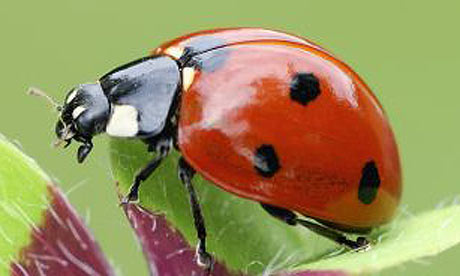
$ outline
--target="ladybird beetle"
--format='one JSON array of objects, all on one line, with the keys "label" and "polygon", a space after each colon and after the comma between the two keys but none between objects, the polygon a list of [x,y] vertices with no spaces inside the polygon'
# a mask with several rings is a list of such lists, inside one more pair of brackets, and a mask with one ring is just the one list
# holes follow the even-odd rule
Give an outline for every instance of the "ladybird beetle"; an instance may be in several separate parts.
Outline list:
[{"label": "ladybird beetle", "polygon": [[343,232],[363,233],[390,220],[398,205],[401,193],[401,172],[397,146],[387,118],[380,104],[369,88],[352,69],[321,47],[302,38],[280,32],[257,28],[235,28],[204,31],[186,35],[159,46],[148,56],[119,67],[102,76],[96,83],[79,85],[68,93],[63,106],[59,107],[61,114],[56,126],[56,133],[60,141],[69,145],[73,139],[83,144],[78,149],[78,162],[82,162],[92,149],[92,136],[104,132],[113,137],[141,139],[156,155],[135,177],[129,193],[123,200],[124,203],[137,201],[139,185],[152,174],[173,147],[181,153],[178,168],[179,177],[188,191],[199,242],[197,246],[197,262],[209,268],[213,262],[206,250],[206,230],[199,203],[191,182],[195,171],[219,187],[236,195],[259,202],[268,213],[290,225],[302,225],[348,248],[355,249],[368,246],[368,241],[363,237],[353,240],[347,238]]}]

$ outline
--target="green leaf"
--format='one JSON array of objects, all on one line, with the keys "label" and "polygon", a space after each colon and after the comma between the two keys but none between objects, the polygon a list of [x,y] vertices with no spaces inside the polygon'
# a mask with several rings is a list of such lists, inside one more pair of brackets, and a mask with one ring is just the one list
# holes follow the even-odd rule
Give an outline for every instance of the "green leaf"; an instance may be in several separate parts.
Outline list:
[{"label": "green leaf", "polygon": [[5,275],[10,268],[9,263],[18,257],[20,250],[31,242],[31,230],[39,224],[42,218],[42,214],[46,207],[46,202],[48,201],[47,184],[50,180],[32,159],[23,154],[18,148],[9,142],[0,134],[0,260],[1,264],[0,269],[0,275]]},{"label": "green leaf", "polygon": [[9,142],[0,133],[0,275],[83,275],[114,275],[113,271],[91,234],[86,228],[81,220],[60,190],[53,186],[50,180],[34,161],[21,152],[18,148]]},{"label": "green leaf", "polygon": [[[312,233],[301,227],[291,227],[274,219],[265,213],[258,203],[239,198],[221,190],[198,176],[193,180],[200,198],[208,233],[209,249],[216,258],[232,269],[250,274],[259,274],[266,271],[339,270],[355,273],[376,271],[421,257],[436,254],[460,241],[460,207],[455,206],[410,218],[398,219],[389,225],[375,231],[372,236],[377,244],[366,252],[345,252],[329,241]],[[191,244],[196,244],[195,232],[186,193],[177,177],[176,165],[179,154],[175,151],[142,186],[140,190],[140,204],[146,209],[163,214],[172,225],[180,231]],[[119,183],[121,193],[127,193],[135,173],[154,156],[147,153],[145,145],[140,142],[114,139],[111,142],[111,158],[114,175]]]},{"label": "green leaf", "polygon": [[412,260],[424,257],[433,256],[459,243],[460,241],[460,206],[452,206],[445,208],[431,211],[413,217],[397,220],[384,229],[379,230],[380,234],[375,236],[377,240],[377,244],[370,250],[366,252],[360,252],[357,254],[352,252],[340,255],[333,258],[324,259],[296,268],[300,270],[305,269],[339,269],[358,274],[374,272]]}]

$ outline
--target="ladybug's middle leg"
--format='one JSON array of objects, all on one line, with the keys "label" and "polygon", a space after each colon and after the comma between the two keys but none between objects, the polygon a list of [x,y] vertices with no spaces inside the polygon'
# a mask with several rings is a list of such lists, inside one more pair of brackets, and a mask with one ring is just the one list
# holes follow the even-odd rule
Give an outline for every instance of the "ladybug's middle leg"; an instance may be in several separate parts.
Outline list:
[{"label": "ladybug's middle leg", "polygon": [[191,181],[196,171],[187,163],[183,157],[181,157],[178,163],[178,171],[179,177],[185,186],[189,195],[190,205],[191,205],[192,213],[197,234],[199,241],[196,251],[198,264],[205,267],[208,274],[211,272],[213,263],[211,255],[206,251],[206,232],[204,220],[197,196],[194,188]]},{"label": "ladybug's middle leg", "polygon": [[356,241],[351,240],[342,234],[334,230],[316,223],[307,220],[299,219],[296,214],[291,211],[281,208],[266,204],[261,203],[262,207],[271,215],[281,220],[290,225],[294,226],[299,224],[318,234],[331,240],[341,245],[353,250],[366,248],[369,246],[369,242],[363,237],[359,237]]}]

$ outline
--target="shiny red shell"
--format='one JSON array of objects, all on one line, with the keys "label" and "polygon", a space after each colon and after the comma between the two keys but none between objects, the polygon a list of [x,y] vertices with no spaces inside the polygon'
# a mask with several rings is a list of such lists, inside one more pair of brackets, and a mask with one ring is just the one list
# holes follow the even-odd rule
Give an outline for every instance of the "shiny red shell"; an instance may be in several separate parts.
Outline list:
[{"label": "shiny red shell", "polygon": [[[223,189],[242,197],[291,210],[313,218],[328,222],[344,229],[372,228],[389,221],[394,214],[399,202],[401,193],[401,175],[398,151],[390,125],[381,106],[369,88],[358,75],[345,64],[317,45],[304,39],[284,33],[262,29],[241,28],[205,31],[181,37],[157,48],[153,54],[167,54],[178,60],[189,49],[195,47],[195,58],[199,64],[193,68],[193,74],[183,75],[185,85],[182,93],[179,112],[178,145],[184,157],[201,175]],[[315,75],[319,83],[320,95],[306,104],[293,100],[291,94],[293,80],[299,73]],[[270,145],[276,154],[278,168],[272,176],[262,175],[255,168],[257,161],[257,149],[264,145]],[[372,197],[363,201],[361,193],[370,192]],[[374,182],[367,186],[366,181]],[[373,166],[369,172],[369,163]]]}]

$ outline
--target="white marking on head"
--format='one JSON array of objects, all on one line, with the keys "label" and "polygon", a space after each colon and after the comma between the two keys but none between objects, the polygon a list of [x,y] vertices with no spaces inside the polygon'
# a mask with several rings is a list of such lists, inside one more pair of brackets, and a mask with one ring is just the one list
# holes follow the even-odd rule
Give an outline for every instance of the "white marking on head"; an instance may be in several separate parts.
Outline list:
[{"label": "white marking on head", "polygon": [[112,109],[113,111],[106,128],[106,133],[111,136],[120,137],[134,137],[137,135],[139,126],[138,125],[138,113],[137,109],[132,106],[128,105],[113,105]]},{"label": "white marking on head", "polygon": [[178,59],[182,56],[184,52],[184,48],[175,46],[171,46],[173,47],[166,48],[164,51],[164,53],[174,58],[174,59]]},{"label": "white marking on head", "polygon": [[78,89],[74,89],[67,97],[66,102],[66,104],[69,104],[76,96],[78,92]]},{"label": "white marking on head", "polygon": [[195,69],[191,67],[184,67],[182,71],[182,82],[183,91],[187,91],[193,82],[195,75]]},{"label": "white marking on head", "polygon": [[73,119],[77,119],[86,109],[86,108],[82,106],[78,106],[73,110],[72,115]]}]

